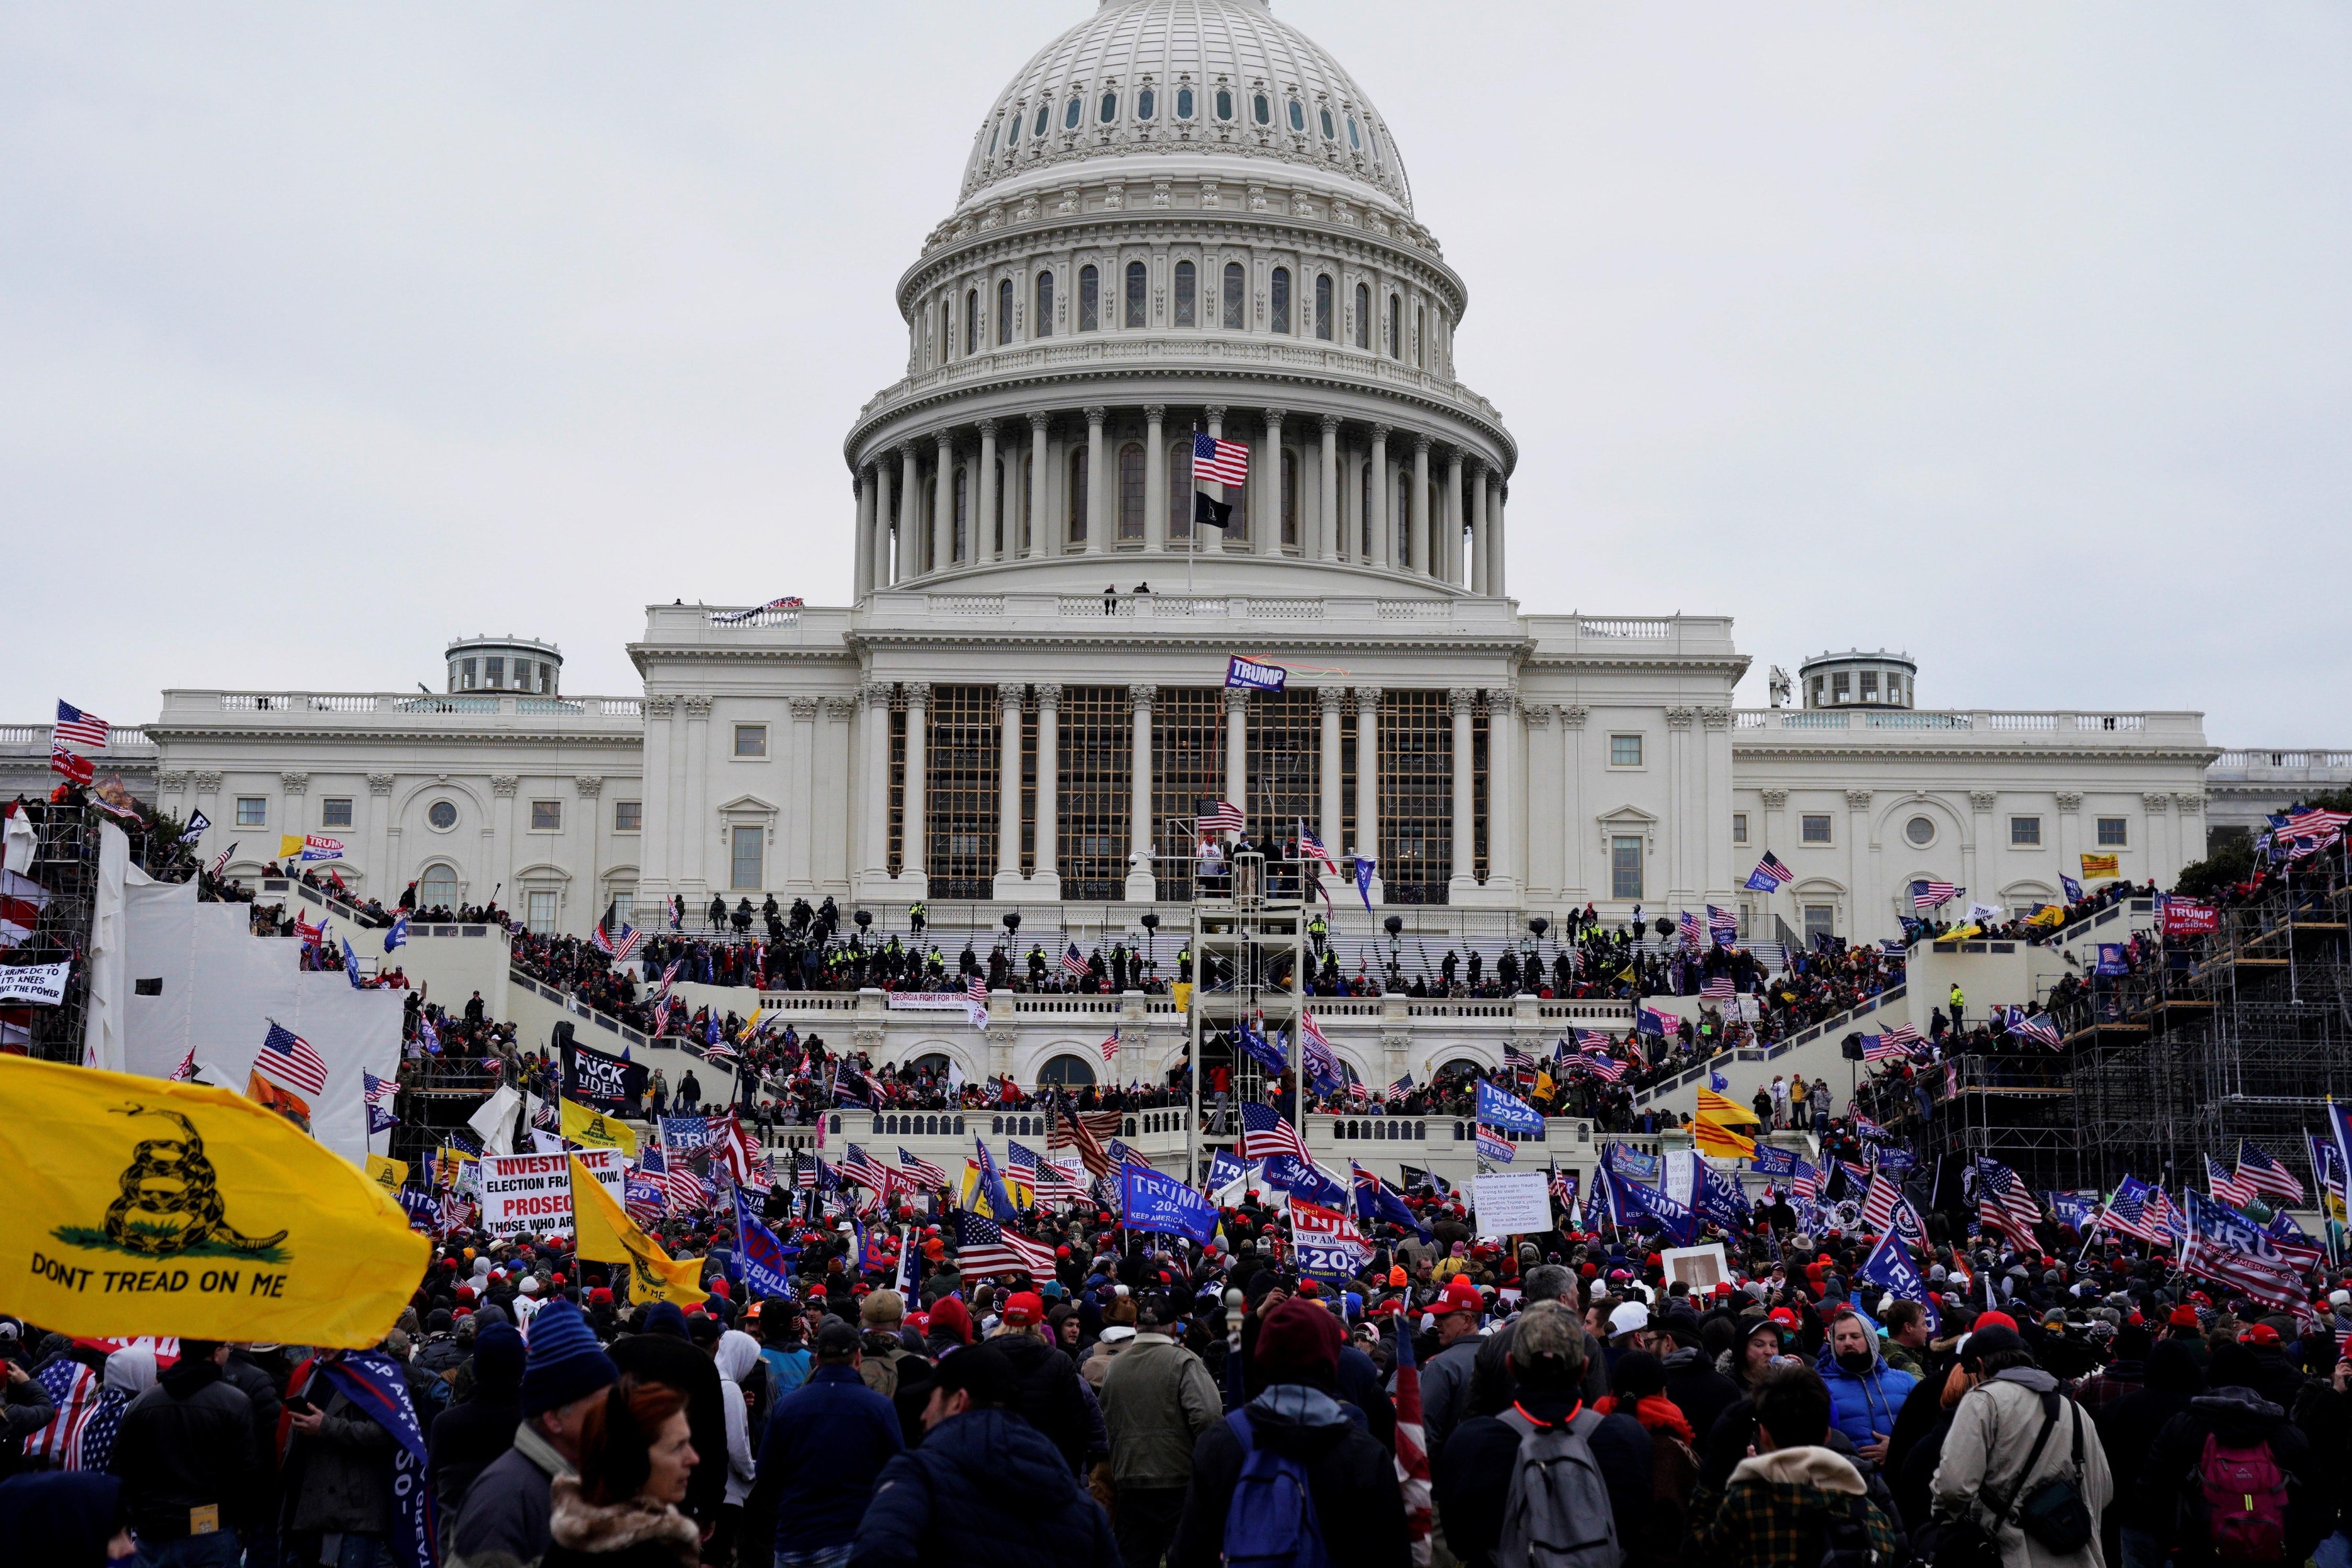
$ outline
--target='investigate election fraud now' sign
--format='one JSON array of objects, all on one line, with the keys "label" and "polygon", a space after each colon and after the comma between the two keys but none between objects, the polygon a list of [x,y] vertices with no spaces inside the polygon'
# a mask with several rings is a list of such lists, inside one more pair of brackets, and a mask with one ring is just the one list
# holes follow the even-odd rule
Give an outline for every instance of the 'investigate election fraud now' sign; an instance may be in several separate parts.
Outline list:
[{"label": "'investigate election fraud now' sign", "polygon": [[578,1159],[613,1195],[616,1203],[625,1202],[625,1161],[618,1148],[582,1150],[574,1153],[486,1155],[480,1160],[481,1229],[494,1237],[572,1233],[574,1228],[569,1159]]}]

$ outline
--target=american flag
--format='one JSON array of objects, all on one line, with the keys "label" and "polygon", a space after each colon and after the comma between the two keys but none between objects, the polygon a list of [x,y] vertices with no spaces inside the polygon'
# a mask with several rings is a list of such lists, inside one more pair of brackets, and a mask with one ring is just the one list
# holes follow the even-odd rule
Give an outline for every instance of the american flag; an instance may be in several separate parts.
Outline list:
[{"label": "american flag", "polygon": [[1242,807],[1230,802],[1220,801],[1210,811],[1198,816],[1196,824],[1198,833],[1205,836],[1226,831],[1238,833],[1245,831],[1245,817]]},{"label": "american flag", "polygon": [[1506,1065],[1514,1068],[1533,1069],[1537,1064],[1534,1058],[1516,1042],[1506,1042],[1504,1049],[1504,1060]]},{"label": "american flag", "polygon": [[1707,909],[1707,922],[1710,934],[1714,941],[1727,947],[1737,942],[1738,937],[1738,921],[1736,913],[1708,904]]},{"label": "american flag", "polygon": [[989,1218],[959,1209],[954,1217],[958,1271],[967,1279],[1021,1272],[1041,1279],[1052,1275],[1055,1260],[1053,1249],[1004,1227]]},{"label": "american flag", "polygon": [[1800,1201],[1810,1203],[1818,1202],[1820,1184],[1818,1173],[1813,1166],[1799,1161],[1791,1176],[1791,1195]]},{"label": "american flag", "polygon": [[1087,1173],[1099,1177],[1115,1169],[1102,1140],[1116,1137],[1121,1129],[1122,1114],[1117,1110],[1079,1112],[1064,1104],[1056,1112],[1048,1131],[1047,1146],[1049,1151],[1059,1148],[1076,1148]]},{"label": "american flag", "polygon": [[795,610],[804,607],[803,597],[797,595],[788,595],[771,600],[761,605],[736,611],[711,614],[707,617],[709,625],[733,625],[747,622],[764,613],[791,609]]},{"label": "american flag", "polygon": [[[668,1205],[667,1179],[655,1180],[642,1164],[639,1169],[626,1173],[624,1182],[624,1207],[628,1215],[641,1226],[656,1224],[667,1215]],[[647,1152],[648,1162],[656,1157],[652,1150]]]},{"label": "american flag", "polygon": [[2169,1245],[2170,1237],[2149,1212],[2151,1188],[2126,1174],[2117,1187],[2092,1228],[2103,1227],[2158,1246]]},{"label": "american flag", "polygon": [[2264,1231],[2273,1247],[2301,1275],[2320,1265],[2326,1255],[2326,1248],[2312,1240],[2290,1214],[2282,1209],[2275,1214]]},{"label": "american flag", "polygon": [[1394,1332],[1395,1385],[1394,1458],[1404,1503],[1413,1568],[1430,1568],[1432,1546],[1432,1487],[1420,1376],[1413,1354],[1411,1333],[1400,1317]]},{"label": "american flag", "polygon": [[[821,1156],[811,1155],[808,1164],[799,1164],[799,1155],[795,1152],[793,1184],[796,1188],[814,1191],[819,1189],[820,1176],[824,1165]],[[940,1185],[946,1184],[943,1177]]]},{"label": "american flag", "polygon": [[1287,1155],[1311,1166],[1314,1162],[1297,1129],[1272,1107],[1258,1103],[1245,1103],[1239,1109],[1243,1126],[1242,1158],[1252,1161]]},{"label": "american flag", "polygon": [[2256,1189],[2225,1169],[2216,1158],[2209,1154],[2204,1157],[2210,1192],[2213,1198],[2236,1208],[2242,1208],[2254,1197]]},{"label": "american flag", "polygon": [[[362,1068],[362,1099],[367,1113],[369,1134],[384,1131],[399,1123],[394,1110],[399,1085],[396,1078],[381,1079]],[[194,1075],[194,1047],[183,1066],[191,1080]]]},{"label": "american flag", "polygon": [[1204,432],[1196,432],[1193,438],[1192,476],[1196,483],[1214,482],[1231,486],[1241,486],[1246,483],[1250,455],[1245,444],[1222,440]]},{"label": "american flag", "polygon": [[1954,885],[1947,882],[1931,880],[1914,884],[1913,900],[1916,910],[1929,910],[1953,899],[1958,890]]},{"label": "american flag", "polygon": [[1620,1062],[1604,1050],[1588,1049],[1580,1055],[1573,1065],[1581,1065],[1605,1082],[1615,1083],[1622,1078],[1626,1070],[1626,1064]]},{"label": "american flag", "polygon": [[1906,1058],[1909,1054],[1906,1046],[1889,1032],[1863,1037],[1864,1060],[1870,1061]]},{"label": "american flag", "polygon": [[1887,1173],[1882,1170],[1872,1174],[1862,1207],[1861,1216],[1865,1226],[1874,1234],[1884,1234],[1892,1226],[1901,1194],[1898,1185]]},{"label": "american flag", "polygon": [[2184,1272],[2211,1280],[2271,1305],[2285,1307],[2302,1303],[2306,1297],[2293,1263],[2280,1253],[2272,1237],[2242,1215],[2190,1190],[2183,1194],[2188,1235],[2179,1258]]},{"label": "american flag", "polygon": [[1679,916],[1678,925],[1681,941],[1696,951],[1703,945],[1700,923],[1697,917],[1688,910],[1682,910]]},{"label": "american flag", "polygon": [[2274,842],[2291,844],[2308,841],[2315,848],[2352,823],[2352,813],[2313,808],[2293,811],[2273,818]]},{"label": "american flag", "polygon": [[862,1147],[853,1142],[847,1145],[845,1157],[840,1166],[841,1176],[845,1180],[870,1188],[886,1196],[899,1179],[898,1174],[866,1152]]},{"label": "american flag", "polygon": [[1113,1033],[1102,1041],[1098,1048],[1103,1061],[1108,1064],[1114,1060],[1119,1047],[1119,1040],[1117,1034]]},{"label": "american flag", "polygon": [[755,1192],[765,1192],[771,1184],[768,1163],[751,1129],[745,1127],[739,1117],[732,1115],[715,1124],[719,1154],[735,1184]]},{"label": "american flag", "polygon": [[57,706],[57,716],[53,732],[53,748],[72,745],[102,748],[108,743],[110,726],[108,721],[59,700]]},{"label": "american flag", "polygon": [[871,1103],[871,1090],[864,1074],[852,1064],[842,1062],[835,1065],[834,1085],[835,1103],[866,1105]]},{"label": "american flag", "polygon": [[727,1040],[723,1035],[706,1045],[703,1054],[706,1060],[732,1062],[740,1059],[740,1054],[735,1046]]},{"label": "american flag", "polygon": [[1088,1202],[1089,1195],[1081,1170],[1052,1162],[1023,1145],[1008,1140],[1007,1168],[1021,1172],[1040,1204]]},{"label": "american flag", "polygon": [[2063,1037],[2054,1023],[2045,1014],[2019,1017],[2010,1025],[2008,1032],[2020,1037],[2032,1040],[2053,1049],[2062,1048],[2063,1042]]},{"label": "american flag", "polygon": [[1088,965],[1074,942],[1066,945],[1059,965],[1064,972],[1083,979],[1089,974]]},{"label": "american flag", "polygon": [[2300,1205],[2305,1199],[2304,1188],[2299,1179],[2251,1140],[2242,1141],[2238,1162],[2237,1183],[2242,1189],[2273,1195]]},{"label": "american flag", "polygon": [[49,1424],[23,1439],[23,1456],[26,1460],[41,1459],[58,1469],[82,1469],[81,1457],[88,1428],[101,1402],[102,1380],[91,1369],[68,1356],[55,1356],[32,1375],[47,1394],[58,1414]]},{"label": "american flag", "polygon": [[275,1086],[309,1098],[324,1095],[329,1068],[309,1043],[272,1020],[260,1050],[252,1064],[252,1071]]},{"label": "american flag", "polygon": [[1923,1043],[1923,1037],[1916,1027],[1906,1023],[1897,1023],[1885,1027],[1883,1032],[1885,1037],[1907,1048],[1915,1048]]},{"label": "american flag", "polygon": [[1706,999],[1719,1001],[1733,999],[1737,994],[1734,980],[1727,974],[1719,974],[1706,978],[1701,987],[1700,995]]},{"label": "american flag", "polygon": [[616,936],[600,923],[592,935],[591,945],[608,955],[616,962],[626,962],[641,948],[645,940],[644,934],[624,921]]},{"label": "american flag", "polygon": [[1759,860],[1746,884],[1751,889],[1768,892],[1777,890],[1779,886],[1794,880],[1793,872],[1773,854],[1768,851]]},{"label": "american flag", "polygon": [[1587,1053],[1598,1051],[1605,1053],[1611,1049],[1612,1043],[1612,1037],[1603,1031],[1584,1029],[1571,1029],[1571,1035],[1577,1050]]},{"label": "american flag", "polygon": [[1368,1105],[1371,1098],[1369,1089],[1357,1076],[1352,1068],[1344,1068],[1347,1075],[1346,1096],[1351,1105]]},{"label": "american flag", "polygon": [[1337,862],[1317,835],[1310,832],[1302,819],[1297,826],[1299,851],[1302,861],[1320,861],[1333,876],[1338,875]]},{"label": "american flag", "polygon": [[2034,1232],[2042,1218],[2040,1207],[2023,1181],[2005,1164],[1981,1157],[1976,1163],[1979,1215],[1984,1226],[2002,1229],[2025,1245],[2039,1247]]},{"label": "american flag", "polygon": [[1410,1093],[1415,1086],[1412,1075],[1408,1073],[1389,1086],[1386,1094],[1387,1098],[1401,1098]]}]

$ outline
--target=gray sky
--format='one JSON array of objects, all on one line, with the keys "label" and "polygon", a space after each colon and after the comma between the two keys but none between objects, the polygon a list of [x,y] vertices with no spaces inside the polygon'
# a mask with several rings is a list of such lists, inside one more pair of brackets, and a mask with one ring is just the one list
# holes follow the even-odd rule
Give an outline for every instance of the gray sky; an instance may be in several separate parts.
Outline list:
[{"label": "gray sky", "polygon": [[[1276,0],[1278,12],[1334,51],[1392,123],[1427,220],[1472,291],[1457,349],[1464,379],[1498,402],[1523,447],[1511,509],[1513,589],[1529,610],[1732,614],[1760,704],[1764,668],[1833,646],[1902,647],[1921,659],[1925,704],[2205,709],[2217,742],[2352,745],[2347,382],[2352,382],[2352,13],[2326,5],[1444,6],[1392,0]],[[635,690],[624,649],[648,600],[847,599],[852,507],[839,442],[857,406],[903,366],[889,286],[951,203],[973,128],[1004,81],[1089,0],[908,5],[13,5],[0,11],[0,510],[12,620],[0,721],[44,721],[59,695],[123,723],[151,718],[163,685],[381,689],[438,680],[442,638],[507,629],[561,642],[573,691]]]}]

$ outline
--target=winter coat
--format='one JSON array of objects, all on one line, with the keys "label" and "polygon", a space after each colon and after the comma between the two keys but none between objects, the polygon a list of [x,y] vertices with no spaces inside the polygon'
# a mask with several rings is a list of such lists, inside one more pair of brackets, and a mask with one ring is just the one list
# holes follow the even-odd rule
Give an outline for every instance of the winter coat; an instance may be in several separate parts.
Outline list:
[{"label": "winter coat", "polygon": [[467,1489],[443,1568],[507,1568],[540,1562],[549,1548],[553,1479],[576,1477],[576,1468],[531,1425],[517,1427],[512,1447],[486,1468]]},{"label": "winter coat", "polygon": [[2114,1400],[2095,1415],[2116,1488],[2116,1500],[2110,1511],[2115,1530],[2130,1529],[2159,1533],[2169,1530],[2169,1514],[2152,1521],[2143,1511],[2139,1489],[2148,1455],[2158,1435],[2202,1390],[2202,1378],[2184,1344],[2169,1340],[2158,1344],[2147,1363],[2142,1386]]},{"label": "winter coat", "polygon": [[723,1500],[728,1475],[724,1402],[715,1361],[679,1333],[651,1331],[625,1336],[611,1344],[608,1354],[621,1373],[661,1383],[687,1394],[691,1441],[701,1460],[691,1472],[684,1510],[700,1525],[714,1524]]},{"label": "winter coat", "polygon": [[1866,1484],[1853,1463],[1824,1447],[1791,1447],[1744,1458],[1732,1471],[1719,1497],[1705,1487],[1693,1498],[1690,1546],[1693,1560],[1757,1568],[1810,1568],[1820,1560],[1822,1522],[1832,1513],[1851,1513],[1859,1499],[1864,1523],[1880,1562],[1900,1561],[1895,1523],[1869,1498]]},{"label": "winter coat", "polygon": [[315,1402],[332,1390],[321,1406],[321,1424],[314,1435],[291,1434],[285,1468],[290,1498],[288,1528],[295,1531],[387,1533],[392,1519],[392,1473],[396,1443],[389,1430],[367,1414],[321,1373],[310,1378],[307,1394]]},{"label": "winter coat", "polygon": [[1708,1433],[1722,1412],[1743,1396],[1740,1388],[1728,1377],[1717,1371],[1702,1348],[1683,1346],[1662,1358],[1666,1375],[1665,1394],[1682,1412],[1693,1430],[1692,1448],[1704,1452]]},{"label": "winter coat", "polygon": [[2202,1492],[2197,1474],[2209,1436],[2223,1447],[2244,1447],[2263,1441],[2286,1478],[2285,1563],[2301,1563],[2334,1528],[2341,1474],[2324,1474],[2315,1467],[2308,1436],[2286,1419],[2281,1408],[2248,1387],[2226,1386],[2191,1399],[2187,1409],[2167,1423],[2150,1448],[2139,1479],[2140,1510],[2147,1529],[2172,1549],[2176,1568],[2200,1568],[2217,1560],[2193,1525],[2186,1504]]},{"label": "winter coat", "polygon": [[[1303,1464],[1330,1563],[1352,1568],[1407,1568],[1410,1555],[1402,1498],[1392,1454],[1373,1439],[1346,1406],[1322,1390],[1298,1384],[1274,1384],[1247,1405],[1254,1440]],[[1219,1568],[1227,1514],[1247,1451],[1231,1417],[1211,1424],[1195,1445],[1192,1481],[1168,1558],[1170,1568]]]},{"label": "winter coat", "polygon": [[700,1560],[699,1531],[693,1521],[673,1506],[638,1499],[614,1505],[593,1504],[582,1496],[576,1479],[564,1478],[553,1482],[550,1547],[540,1568],[693,1568]]},{"label": "winter coat", "polygon": [[1899,1411],[1918,1378],[1889,1366],[1883,1357],[1875,1359],[1870,1371],[1857,1374],[1842,1367],[1826,1342],[1816,1360],[1816,1369],[1829,1388],[1832,1403],[1832,1422],[1858,1449],[1892,1436]]},{"label": "winter coat", "polygon": [[209,1361],[180,1362],[161,1374],[155,1386],[142,1394],[124,1412],[109,1465],[123,1481],[122,1502],[125,1517],[140,1535],[157,1542],[173,1541],[189,1533],[191,1509],[209,1504],[223,1508],[223,1527],[233,1524],[236,1505],[251,1492],[254,1453],[251,1405],[245,1394],[225,1380],[220,1366]]},{"label": "winter coat", "polygon": [[451,1406],[433,1420],[429,1435],[427,1476],[441,1518],[454,1527],[469,1488],[489,1465],[511,1447],[521,1418],[519,1388],[496,1391],[478,1387],[472,1397]]},{"label": "winter coat", "polygon": [[959,1568],[1115,1568],[1118,1561],[1108,1521],[1100,1506],[1079,1486],[1063,1451],[1013,1411],[983,1407],[942,1420],[928,1433],[920,1447],[898,1455],[884,1467],[856,1534],[851,1568],[928,1568],[950,1563]]},{"label": "winter coat", "polygon": [[1223,1416],[1220,1393],[1199,1357],[1163,1333],[1142,1332],[1108,1362],[1098,1395],[1108,1433],[1113,1479],[1120,1488],[1181,1489],[1190,1481],[1194,1447],[1201,1434]]},{"label": "winter coat", "polygon": [[[1457,1426],[1444,1447],[1433,1455],[1433,1499],[1450,1549],[1468,1568],[1488,1568],[1499,1535],[1520,1434],[1495,1415],[1473,1415]],[[1648,1432],[1629,1415],[1610,1415],[1593,1431],[1588,1441],[1608,1490],[1621,1547],[1630,1553],[1637,1542],[1654,1490],[1656,1447]],[[1530,1415],[1555,1423],[1567,1415],[1575,1402],[1566,1397],[1529,1394],[1527,1401]]]},{"label": "winter coat", "polygon": [[864,1384],[857,1373],[845,1365],[820,1365],[803,1387],[777,1403],[769,1416],[753,1482],[744,1506],[738,1553],[746,1563],[767,1563],[776,1551],[806,1552],[837,1546],[852,1540],[886,1464],[903,1449],[900,1423],[890,1404]]},{"label": "winter coat", "polygon": [[1470,1415],[1469,1401],[1476,1358],[1483,1341],[1473,1332],[1453,1342],[1427,1362],[1421,1371],[1424,1431],[1429,1453],[1441,1452],[1453,1429]]},{"label": "winter coat", "polygon": [[2113,1499],[2115,1489],[2095,1424],[2060,1393],[2057,1423],[2030,1476],[2023,1466],[2046,1419],[2042,1394],[2058,1392],[2057,1380],[2037,1367],[2022,1366],[2005,1370],[1970,1392],[1957,1406],[1932,1485],[1935,1515],[1944,1520],[1970,1515],[1980,1524],[1990,1524],[1992,1507],[2006,1509],[2020,1494],[2044,1480],[2068,1476],[2073,1470],[2071,1421],[2080,1421],[2083,1437],[2083,1471],[2077,1485],[2095,1521],[2090,1542],[2077,1553],[2061,1556],[2031,1541],[2014,1521],[2001,1523],[1995,1538],[2006,1568],[2105,1568],[2096,1523]]},{"label": "winter coat", "polygon": [[1061,1452],[1074,1475],[1085,1462],[1090,1426],[1086,1402],[1075,1367],[1068,1355],[1039,1338],[1024,1333],[1001,1333],[985,1342],[1003,1354],[1012,1364],[1020,1386],[1019,1414]]}]

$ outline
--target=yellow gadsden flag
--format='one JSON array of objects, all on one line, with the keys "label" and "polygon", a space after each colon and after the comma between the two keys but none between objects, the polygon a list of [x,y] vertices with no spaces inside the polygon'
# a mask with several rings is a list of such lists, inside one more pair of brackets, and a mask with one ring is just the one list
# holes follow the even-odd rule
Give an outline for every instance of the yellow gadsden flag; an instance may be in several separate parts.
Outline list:
[{"label": "yellow gadsden flag", "polygon": [[0,1056],[0,1171],[5,1171],[8,1200],[0,1209],[0,1310],[69,1336],[173,1336],[203,1340],[255,1340],[342,1348],[374,1347],[395,1321],[426,1265],[430,1247],[381,1185],[273,1111],[227,1089]]},{"label": "yellow gadsden flag", "polygon": [[1751,1110],[1703,1085],[1697,1091],[1697,1117],[1727,1126],[1759,1124],[1759,1119]]},{"label": "yellow gadsden flag", "polygon": [[560,1100],[561,1137],[583,1146],[617,1148],[632,1162],[639,1157],[639,1145],[635,1132],[620,1121],[565,1098]]},{"label": "yellow gadsden flag", "polygon": [[570,1161],[577,1256],[584,1260],[629,1264],[632,1299],[642,1300],[666,1300],[683,1308],[700,1304],[708,1295],[699,1286],[700,1259],[672,1260],[638,1226],[588,1169],[575,1157]]}]

